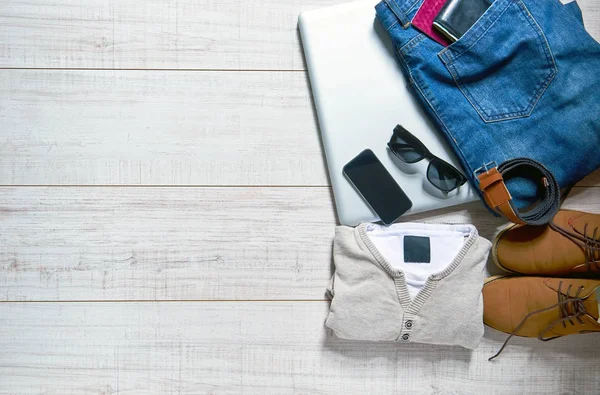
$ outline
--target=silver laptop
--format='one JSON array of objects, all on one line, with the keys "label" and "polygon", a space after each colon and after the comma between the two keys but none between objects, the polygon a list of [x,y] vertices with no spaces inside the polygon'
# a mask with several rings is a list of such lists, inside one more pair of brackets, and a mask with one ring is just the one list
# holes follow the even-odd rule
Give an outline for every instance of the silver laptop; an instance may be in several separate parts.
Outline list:
[{"label": "silver laptop", "polygon": [[407,83],[394,56],[392,44],[386,32],[376,19],[374,7],[378,1],[363,0],[303,13],[299,16],[299,25],[323,142],[340,223],[351,226],[363,222],[378,222],[378,218],[341,172],[344,165],[367,147],[372,150],[412,201],[414,206],[404,215],[408,215],[477,200],[477,196],[468,183],[448,194],[444,194],[431,185],[426,179],[427,159],[412,165],[405,164],[393,156],[386,146],[396,125],[400,124],[421,140],[432,153],[462,169],[441,134],[437,132],[408,90]]}]

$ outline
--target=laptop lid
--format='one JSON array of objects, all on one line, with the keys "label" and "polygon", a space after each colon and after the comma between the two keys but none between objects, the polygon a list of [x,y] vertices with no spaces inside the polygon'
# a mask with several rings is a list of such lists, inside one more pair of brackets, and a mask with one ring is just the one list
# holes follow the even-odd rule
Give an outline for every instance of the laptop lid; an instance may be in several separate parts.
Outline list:
[{"label": "laptop lid", "polygon": [[429,160],[424,160],[415,164],[406,164],[396,159],[386,146],[396,125],[400,124],[421,140],[432,153],[451,163],[462,171],[461,167],[441,133],[437,132],[409,90],[401,69],[395,58],[392,44],[387,33],[377,20],[374,7],[378,1],[370,0],[359,1],[302,13],[299,18],[299,26],[322,138],[340,224],[351,226],[364,222],[378,222],[378,218],[342,173],[343,166],[366,148],[371,149],[413,202],[413,206],[405,215],[413,214],[477,200],[477,196],[468,183],[448,194],[443,193],[427,182],[426,173]]}]

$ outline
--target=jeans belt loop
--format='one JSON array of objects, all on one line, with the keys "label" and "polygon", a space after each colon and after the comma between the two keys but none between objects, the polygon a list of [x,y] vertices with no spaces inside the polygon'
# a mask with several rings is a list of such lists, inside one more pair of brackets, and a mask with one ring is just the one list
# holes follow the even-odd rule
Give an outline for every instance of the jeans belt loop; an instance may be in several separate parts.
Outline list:
[{"label": "jeans belt loop", "polygon": [[[474,171],[474,176],[479,182],[479,187],[488,206],[496,212],[503,215],[512,222],[517,224],[544,225],[552,220],[560,208],[560,188],[553,174],[544,166],[540,163],[528,158],[516,158],[504,162],[498,166],[493,162],[487,163]],[[539,185],[537,196],[540,200],[535,207],[523,213],[518,210],[513,203],[511,195],[504,181],[517,177],[530,179]]]},{"label": "jeans belt loop", "polygon": [[399,4],[398,5],[398,0],[384,0],[387,5],[396,16],[400,22],[400,23],[405,30],[410,24],[411,21],[402,10]]}]

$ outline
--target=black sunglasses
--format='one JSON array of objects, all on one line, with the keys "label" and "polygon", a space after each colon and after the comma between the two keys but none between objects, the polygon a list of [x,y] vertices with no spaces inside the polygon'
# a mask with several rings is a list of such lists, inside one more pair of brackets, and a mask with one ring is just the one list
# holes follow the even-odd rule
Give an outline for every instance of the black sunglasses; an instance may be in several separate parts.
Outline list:
[{"label": "black sunglasses", "polygon": [[426,158],[430,160],[427,170],[427,180],[434,186],[444,192],[449,192],[466,183],[467,179],[461,172],[449,163],[434,155],[428,150],[422,142],[400,125],[397,125],[391,138],[387,145],[395,156],[404,162],[411,164],[418,162]]}]

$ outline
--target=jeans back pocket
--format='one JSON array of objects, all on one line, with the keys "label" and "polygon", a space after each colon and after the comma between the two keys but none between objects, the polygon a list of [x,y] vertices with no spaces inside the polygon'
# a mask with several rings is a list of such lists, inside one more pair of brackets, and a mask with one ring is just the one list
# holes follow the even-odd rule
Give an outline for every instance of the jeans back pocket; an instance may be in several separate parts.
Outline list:
[{"label": "jeans back pocket", "polygon": [[437,54],[444,63],[460,90],[485,122],[493,122],[529,116],[542,95],[556,74],[557,68],[548,43],[540,27],[521,0],[496,0],[479,20],[457,41]]}]

